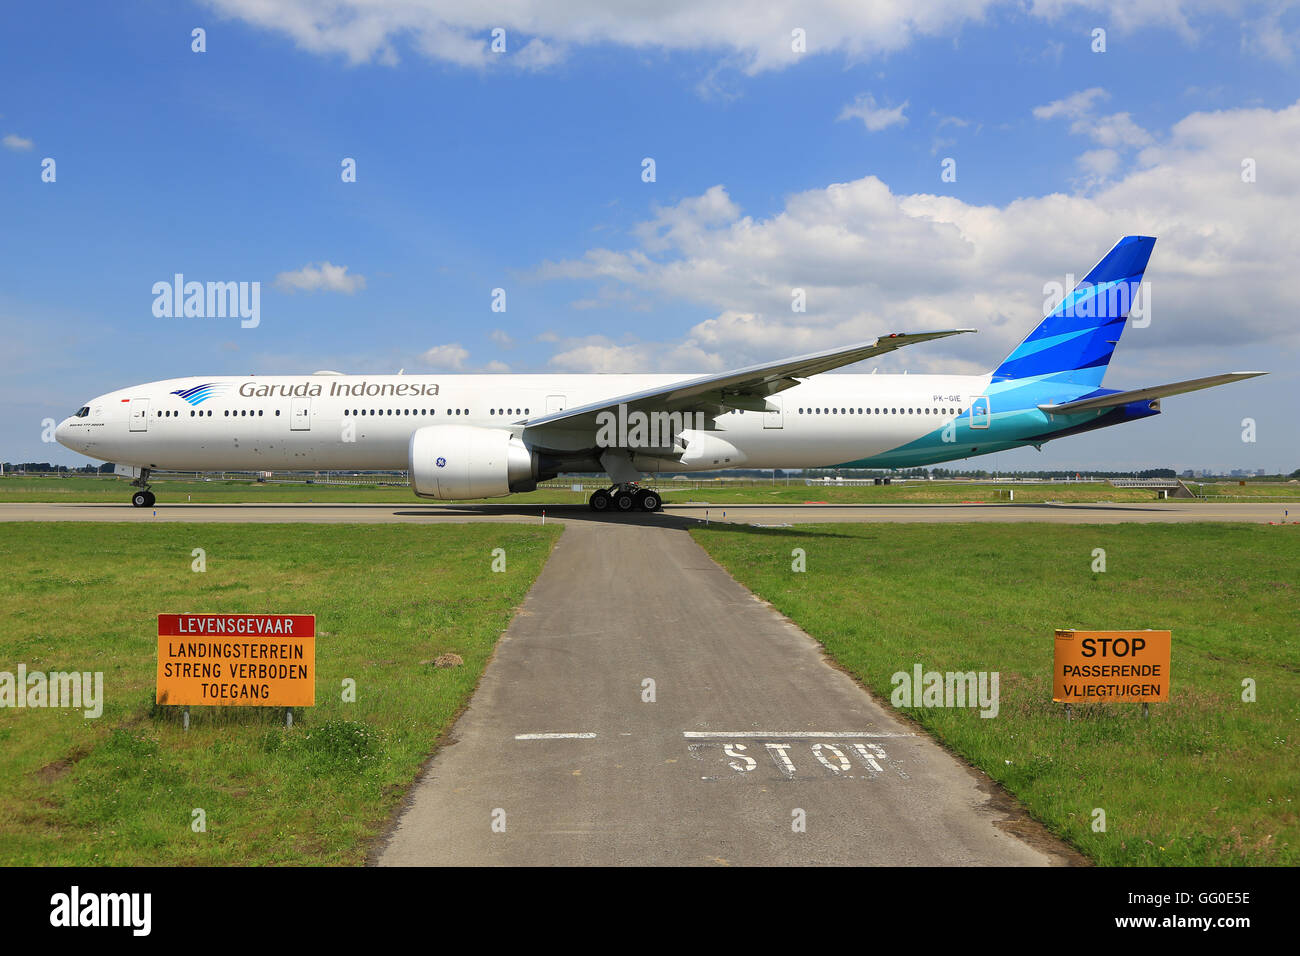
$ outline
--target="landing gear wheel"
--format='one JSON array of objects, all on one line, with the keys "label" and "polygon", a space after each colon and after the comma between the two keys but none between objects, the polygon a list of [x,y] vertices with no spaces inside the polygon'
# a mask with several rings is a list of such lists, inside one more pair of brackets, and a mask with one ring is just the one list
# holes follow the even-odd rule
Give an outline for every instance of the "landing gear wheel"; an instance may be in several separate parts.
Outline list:
[{"label": "landing gear wheel", "polygon": [[625,513],[632,511],[636,506],[636,499],[633,494],[625,490],[619,490],[614,493],[612,497],[613,509],[618,512]]},{"label": "landing gear wheel", "polygon": [[150,492],[142,490],[134,493],[131,500],[132,505],[136,507],[150,507],[154,504],[155,496]]},{"label": "landing gear wheel", "polygon": [[589,497],[589,505],[590,509],[596,512],[605,512],[609,510],[611,505],[611,499],[609,493],[602,489],[595,492]]},{"label": "landing gear wheel", "polygon": [[662,506],[661,500],[656,492],[647,489],[639,492],[636,496],[636,501],[637,507],[646,512],[654,512],[660,510]]}]

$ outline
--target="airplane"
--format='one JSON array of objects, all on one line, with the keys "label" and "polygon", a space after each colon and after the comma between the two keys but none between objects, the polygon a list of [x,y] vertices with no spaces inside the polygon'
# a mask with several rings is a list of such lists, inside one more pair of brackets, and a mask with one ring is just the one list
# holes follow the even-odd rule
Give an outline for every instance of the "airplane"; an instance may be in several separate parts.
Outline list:
[{"label": "airplane", "polygon": [[591,510],[620,512],[661,510],[660,495],[641,481],[647,476],[743,468],[901,468],[928,465],[1026,446],[1155,416],[1162,398],[1266,374],[1241,371],[1128,391],[1103,388],[1102,380],[1128,319],[1155,242],[1152,236],[1125,236],[1114,246],[996,368],[984,375],[821,374],[915,344],[973,331],[965,328],[883,335],[874,341],[708,375],[638,374],[347,375],[329,370],[297,376],[185,377],[133,386],[95,397],[56,427],[56,438],[64,447],[116,465],[116,473],[132,479],[132,505],[146,508],[156,503],[148,479],[155,470],[406,470],[415,496],[443,500],[481,499],[528,491],[563,472],[607,473],[612,483],[589,496]]}]

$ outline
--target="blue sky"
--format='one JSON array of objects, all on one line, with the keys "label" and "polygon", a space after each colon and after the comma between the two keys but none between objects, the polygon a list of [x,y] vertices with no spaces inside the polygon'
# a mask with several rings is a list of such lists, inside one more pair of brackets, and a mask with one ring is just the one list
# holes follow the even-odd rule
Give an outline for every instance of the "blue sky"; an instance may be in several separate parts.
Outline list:
[{"label": "blue sky", "polygon": [[[994,467],[1300,467],[1294,405],[1298,345],[1289,279],[1300,241],[1286,224],[1300,207],[1300,15],[1263,4],[1067,4],[935,3],[924,18],[881,7],[869,24],[829,3],[796,5],[759,23],[723,2],[707,14],[673,2],[632,22],[591,14],[583,4],[511,4],[509,17],[486,6],[371,4],[223,0],[210,4],[37,4],[9,8],[0,48],[0,323],[6,333],[0,459],[84,461],[40,438],[41,424],[116,386],[180,375],[349,371],[698,371],[857,341],[890,331],[973,325],[982,333],[901,352],[881,370],[973,372],[990,367],[1041,317],[1044,282],[1082,274],[1125,231],[1160,236],[1148,274],[1154,301],[1152,326],[1127,332],[1105,384],[1122,388],[1256,367],[1269,378],[1167,401],[1160,419],[994,458]],[[238,320],[154,318],[152,284],[180,272],[189,279],[261,282],[261,325],[241,330]],[[789,27],[807,23],[807,53],[789,51]],[[808,313],[791,313],[789,289],[808,288]],[[492,25],[506,29],[506,54],[488,52]],[[1241,183],[1243,157],[1258,159],[1259,182]],[[342,158],[357,160],[357,182],[340,181]],[[1258,441],[1241,442],[1241,419],[1256,419]],[[940,181],[941,159],[956,159],[957,182]],[[494,287],[506,289],[507,312],[489,310]],[[205,28],[207,52],[191,52],[192,28]],[[1107,29],[1105,53],[1091,51],[1093,28]],[[57,181],[41,182],[43,158],[56,160]],[[642,158],[655,158],[656,182],[642,182]]]}]

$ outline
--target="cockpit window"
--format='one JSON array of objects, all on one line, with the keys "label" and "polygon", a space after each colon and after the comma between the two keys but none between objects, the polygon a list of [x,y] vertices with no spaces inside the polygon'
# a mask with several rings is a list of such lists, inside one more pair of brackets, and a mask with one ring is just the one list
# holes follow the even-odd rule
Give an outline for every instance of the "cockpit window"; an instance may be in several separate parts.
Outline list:
[{"label": "cockpit window", "polygon": [[83,406],[75,413],[74,417],[81,418],[87,417],[90,412],[90,406]]}]

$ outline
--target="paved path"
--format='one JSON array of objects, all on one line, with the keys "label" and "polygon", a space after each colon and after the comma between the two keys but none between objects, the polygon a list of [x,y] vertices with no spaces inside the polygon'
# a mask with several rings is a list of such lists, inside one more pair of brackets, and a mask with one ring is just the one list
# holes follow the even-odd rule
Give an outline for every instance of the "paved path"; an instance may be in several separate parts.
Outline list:
[{"label": "paved path", "polygon": [[[893,718],[845,674],[827,664],[815,642],[736,583],[679,528],[572,521],[501,644],[467,710],[416,786],[377,862],[384,865],[465,864],[949,864],[1044,865],[1066,861],[1066,852],[1001,798],[990,797],[978,777],[926,737]],[[806,815],[806,833],[792,830],[797,810]],[[642,701],[646,679],[653,680],[655,703]],[[493,832],[494,813],[504,812],[504,832]]]}]

